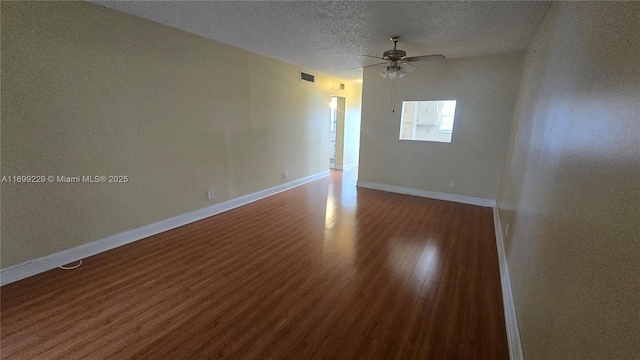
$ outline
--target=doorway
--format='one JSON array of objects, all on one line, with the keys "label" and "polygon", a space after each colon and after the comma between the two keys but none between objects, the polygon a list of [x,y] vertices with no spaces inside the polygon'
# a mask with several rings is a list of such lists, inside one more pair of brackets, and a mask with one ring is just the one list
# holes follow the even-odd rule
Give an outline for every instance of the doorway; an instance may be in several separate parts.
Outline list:
[{"label": "doorway", "polygon": [[330,152],[329,165],[331,169],[342,169],[343,162],[344,142],[345,105],[345,98],[336,96],[331,96],[330,134]]}]

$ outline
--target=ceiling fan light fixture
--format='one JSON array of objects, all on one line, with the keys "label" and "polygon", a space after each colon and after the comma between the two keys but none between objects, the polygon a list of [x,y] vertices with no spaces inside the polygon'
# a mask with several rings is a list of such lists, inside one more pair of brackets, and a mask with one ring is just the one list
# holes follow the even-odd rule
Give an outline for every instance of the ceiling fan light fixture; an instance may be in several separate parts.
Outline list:
[{"label": "ceiling fan light fixture", "polygon": [[401,67],[396,64],[388,66],[387,66],[384,70],[380,72],[380,74],[383,78],[391,80],[394,80],[403,78],[406,74],[405,70]]}]

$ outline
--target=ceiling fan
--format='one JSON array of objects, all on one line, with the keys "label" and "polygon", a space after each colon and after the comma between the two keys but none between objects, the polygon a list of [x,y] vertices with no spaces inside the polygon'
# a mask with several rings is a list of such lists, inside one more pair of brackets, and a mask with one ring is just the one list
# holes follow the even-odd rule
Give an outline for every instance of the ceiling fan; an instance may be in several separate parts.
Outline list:
[{"label": "ceiling fan", "polygon": [[445,59],[445,56],[439,54],[408,57],[406,55],[406,51],[397,49],[397,43],[401,38],[401,36],[394,36],[389,39],[393,42],[394,46],[393,50],[388,50],[384,52],[382,57],[367,55],[361,55],[386,61],[362,67],[364,68],[386,64],[387,66],[380,74],[385,78],[393,80],[404,77],[406,73],[404,66],[405,64],[419,70],[419,68],[409,63],[413,62],[431,59]]}]

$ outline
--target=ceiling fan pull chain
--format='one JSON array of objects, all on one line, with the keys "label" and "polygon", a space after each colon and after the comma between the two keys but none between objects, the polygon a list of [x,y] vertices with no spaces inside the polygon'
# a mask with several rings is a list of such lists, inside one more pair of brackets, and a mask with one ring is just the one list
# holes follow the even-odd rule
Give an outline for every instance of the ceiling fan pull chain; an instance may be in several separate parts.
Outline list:
[{"label": "ceiling fan pull chain", "polygon": [[394,106],[393,102],[394,96],[394,87],[395,81],[392,81],[391,84],[390,89],[391,87],[390,98],[390,108],[392,109],[392,113],[394,110]]},{"label": "ceiling fan pull chain", "polygon": [[392,103],[391,108],[391,112],[396,112],[396,88],[397,80],[394,79],[392,83],[393,93],[393,95],[391,95]]},{"label": "ceiling fan pull chain", "polygon": [[392,109],[392,112],[395,113],[395,104],[396,96],[397,84],[397,80],[393,79],[392,82],[391,88],[392,88],[391,96],[391,100],[390,105]]}]

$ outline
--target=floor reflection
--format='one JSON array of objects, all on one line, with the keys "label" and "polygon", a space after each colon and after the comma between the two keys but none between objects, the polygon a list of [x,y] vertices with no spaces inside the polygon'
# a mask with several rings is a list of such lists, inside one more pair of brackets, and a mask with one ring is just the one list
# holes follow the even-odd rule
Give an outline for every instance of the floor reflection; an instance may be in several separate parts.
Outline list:
[{"label": "floor reflection", "polygon": [[338,255],[351,257],[354,245],[354,236],[357,224],[355,220],[355,213],[357,201],[357,193],[355,185],[357,174],[357,168],[353,168],[345,171],[331,170],[331,177],[328,187],[325,214],[325,222],[323,251]]},{"label": "floor reflection", "polygon": [[357,177],[357,168],[344,171],[332,171],[328,187],[324,222],[323,253],[343,258],[341,270],[346,272],[349,279],[357,282],[362,279],[370,278],[372,271],[383,271],[382,276],[392,281],[404,284],[408,291],[428,298],[437,285],[441,271],[439,249],[439,243],[443,229],[437,228],[437,223],[441,219],[445,203],[407,196],[402,196],[366,189],[359,189],[355,186]]}]

